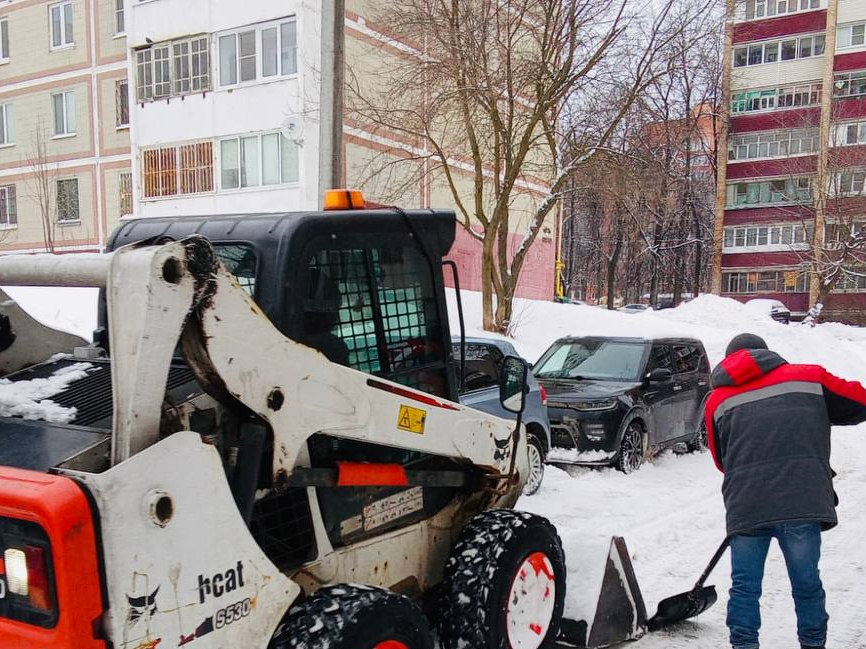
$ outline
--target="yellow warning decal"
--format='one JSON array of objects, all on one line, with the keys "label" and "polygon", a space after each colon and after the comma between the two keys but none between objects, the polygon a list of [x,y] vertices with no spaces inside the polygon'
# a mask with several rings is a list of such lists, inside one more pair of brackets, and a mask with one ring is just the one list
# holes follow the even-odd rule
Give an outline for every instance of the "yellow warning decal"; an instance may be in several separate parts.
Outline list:
[{"label": "yellow warning decal", "polygon": [[426,414],[425,410],[405,405],[401,405],[400,407],[397,425],[399,429],[418,434],[424,434]]}]

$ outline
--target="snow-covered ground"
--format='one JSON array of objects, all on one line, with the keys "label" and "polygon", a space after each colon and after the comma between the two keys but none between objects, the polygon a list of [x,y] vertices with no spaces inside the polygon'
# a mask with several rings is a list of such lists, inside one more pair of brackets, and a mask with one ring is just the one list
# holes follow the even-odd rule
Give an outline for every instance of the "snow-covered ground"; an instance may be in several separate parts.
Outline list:
[{"label": "snow-covered ground", "polygon": [[[720,492],[721,479],[708,454],[677,456],[668,452],[629,477],[612,470],[573,469],[568,472],[549,466],[542,489],[533,497],[523,497],[517,506],[549,517],[557,526],[564,543],[572,577],[577,574],[582,557],[575,550],[617,534],[625,537],[650,615],[661,598],[690,589],[724,535],[724,512]],[[813,328],[775,323],[731,300],[705,296],[679,308],[655,313],[628,315],[592,307],[517,300],[514,344],[525,357],[534,362],[555,338],[566,335],[597,334],[637,336],[683,335],[701,338],[714,364],[719,361],[731,336],[746,331],[762,335],[772,348],[793,362],[819,362],[838,375],[866,382],[866,329],[830,324]],[[836,649],[866,649],[866,549],[861,543],[866,534],[866,426],[834,431],[833,464],[838,474],[835,487],[840,497],[840,526],[824,536],[823,572],[830,616],[829,648]],[[88,338],[95,325],[95,290],[12,289],[9,294],[38,318]],[[698,620],[671,631],[648,635],[634,645],[642,649],[704,649],[728,646],[724,617],[730,569],[725,559],[709,581],[719,587],[719,602]],[[769,558],[764,586],[762,646],[777,649],[797,647],[793,606],[782,557],[774,545]],[[469,335],[488,335],[480,328],[480,294],[463,292]],[[569,584],[569,605],[574,607],[580,599],[582,583],[573,578]],[[457,330],[454,292],[449,292],[452,329]]]},{"label": "snow-covered ground", "polygon": [[[723,502],[720,494],[721,478],[708,453],[678,456],[668,452],[628,477],[612,469],[548,468],[541,490],[534,496],[521,498],[518,507],[544,515],[556,524],[564,543],[571,575],[580,569],[579,549],[616,534],[625,537],[650,616],[661,598],[689,590],[725,535]],[[830,324],[814,327],[779,324],[728,299],[705,296],[676,309],[631,316],[594,307],[525,301],[517,302],[514,345],[532,362],[559,336],[590,334],[639,336],[682,335],[701,338],[714,364],[719,361],[730,338],[744,331],[758,334],[790,361],[819,363],[841,376],[866,382],[866,329]],[[839,474],[834,483],[840,498],[840,526],[824,535],[822,567],[830,617],[829,647],[836,649],[866,648],[866,550],[860,540],[866,536],[866,426],[834,430],[833,466]],[[647,635],[634,646],[647,649],[704,649],[728,646],[725,613],[730,577],[729,559],[724,558],[709,581],[719,589],[719,602],[699,619],[674,630]],[[793,606],[783,559],[774,543],[768,562],[764,585],[762,646],[774,649],[798,647]],[[471,335],[488,335],[480,330],[480,299],[478,294],[464,293],[467,327]],[[581,584],[571,580],[567,605],[575,606],[579,600]]]}]

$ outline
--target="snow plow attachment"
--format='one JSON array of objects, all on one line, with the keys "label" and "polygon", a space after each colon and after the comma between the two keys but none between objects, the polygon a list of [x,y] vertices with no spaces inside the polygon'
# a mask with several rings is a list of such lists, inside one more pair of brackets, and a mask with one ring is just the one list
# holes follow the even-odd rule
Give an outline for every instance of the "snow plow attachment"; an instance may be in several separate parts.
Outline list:
[{"label": "snow plow attachment", "polygon": [[620,537],[613,537],[610,542],[600,546],[597,544],[570,548],[580,557],[577,563],[581,566],[576,573],[569,573],[570,584],[580,584],[567,595],[565,612],[567,617],[563,619],[557,643],[559,648],[600,648],[641,637],[647,630],[647,617],[645,605],[637,582],[624,539]]}]

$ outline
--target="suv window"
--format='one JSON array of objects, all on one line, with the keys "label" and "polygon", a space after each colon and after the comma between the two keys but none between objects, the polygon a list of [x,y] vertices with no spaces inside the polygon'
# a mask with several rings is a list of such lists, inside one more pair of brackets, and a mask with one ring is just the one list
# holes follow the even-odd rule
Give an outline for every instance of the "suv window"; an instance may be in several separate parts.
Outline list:
[{"label": "suv window", "polygon": [[321,351],[332,361],[441,396],[447,396],[446,351],[440,343],[442,334],[430,269],[420,252],[412,247],[392,247],[319,250],[309,259],[304,303],[303,342]]},{"label": "suv window", "polygon": [[674,368],[674,373],[690,373],[698,371],[702,363],[702,354],[700,349],[697,345],[679,344],[675,344],[672,348],[673,352]]},{"label": "suv window", "polygon": [[647,366],[647,373],[649,373],[656,369],[668,369],[674,372],[674,368],[667,344],[653,344]]},{"label": "suv window", "polygon": [[[501,364],[504,357],[503,353],[495,346],[475,343],[466,343],[466,353],[464,383],[464,390],[467,392],[499,385]],[[459,363],[460,355],[460,344],[452,344],[452,355]]]}]

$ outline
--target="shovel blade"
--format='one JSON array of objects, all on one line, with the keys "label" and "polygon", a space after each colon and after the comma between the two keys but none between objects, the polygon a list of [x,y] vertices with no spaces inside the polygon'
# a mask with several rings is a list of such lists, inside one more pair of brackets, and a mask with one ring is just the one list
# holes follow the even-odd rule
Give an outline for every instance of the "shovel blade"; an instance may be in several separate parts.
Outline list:
[{"label": "shovel blade", "polygon": [[706,586],[701,588],[667,598],[660,602],[656,614],[647,622],[648,630],[653,631],[685,621],[702,613],[708,609],[716,602],[718,597],[715,586]]}]

